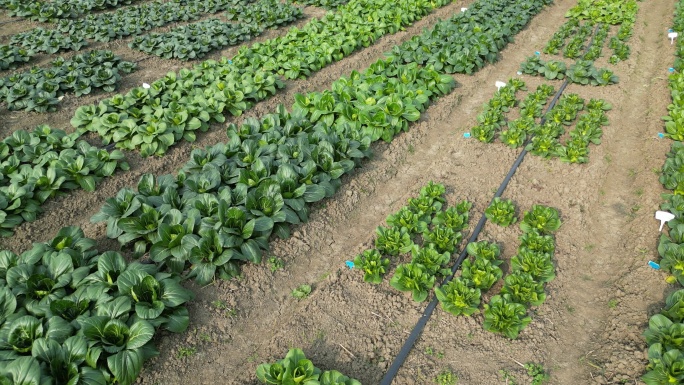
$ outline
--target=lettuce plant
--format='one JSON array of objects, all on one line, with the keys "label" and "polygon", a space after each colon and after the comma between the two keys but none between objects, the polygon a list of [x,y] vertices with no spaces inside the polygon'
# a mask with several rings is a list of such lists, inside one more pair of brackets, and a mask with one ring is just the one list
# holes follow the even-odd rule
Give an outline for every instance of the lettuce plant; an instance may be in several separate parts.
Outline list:
[{"label": "lettuce plant", "polygon": [[361,254],[357,255],[354,260],[354,266],[360,269],[364,272],[364,281],[376,284],[380,284],[390,262],[388,258],[383,258],[381,254],[375,249],[369,249],[371,250],[366,250]]},{"label": "lettuce plant", "polygon": [[477,312],[481,301],[481,290],[475,287],[467,280],[458,277],[445,285],[435,288],[435,294],[441,305],[442,309],[456,316],[461,315],[469,316]]},{"label": "lettuce plant", "polygon": [[495,197],[491,203],[485,211],[485,216],[494,223],[501,226],[508,226],[516,222],[517,220],[515,213],[516,208],[513,202],[509,199],[504,200],[499,197]]},{"label": "lettuce plant", "polygon": [[535,253],[543,253],[553,254],[555,250],[555,241],[552,235],[541,235],[539,231],[535,229],[532,230],[524,233],[520,237],[520,245],[519,249],[525,249],[531,251]]},{"label": "lettuce plant", "polygon": [[431,275],[441,274],[441,275],[445,276],[449,275],[450,270],[444,267],[448,265],[451,258],[451,256],[449,252],[440,253],[432,244],[429,244],[425,247],[418,247],[416,244],[411,251],[412,257],[411,263],[420,265],[424,267],[426,272]]},{"label": "lettuce plant", "polygon": [[503,262],[497,258],[501,255],[500,254],[501,250],[498,244],[485,241],[481,241],[477,242],[472,242],[467,245],[466,249],[468,254],[476,259],[480,259],[478,258],[489,260],[493,265],[498,265]]},{"label": "lettuce plant", "polygon": [[464,230],[467,226],[469,215],[469,211],[473,204],[467,201],[463,201],[456,206],[449,207],[445,210],[439,211],[432,219],[432,225],[442,225],[452,229],[457,232]]},{"label": "lettuce plant", "polygon": [[555,278],[555,269],[550,254],[537,253],[526,249],[520,249],[517,254],[511,258],[511,267],[513,272],[520,272],[529,273],[536,281],[543,282],[549,282]]},{"label": "lettuce plant", "polygon": [[509,295],[496,295],[491,298],[489,303],[484,305],[484,320],[483,327],[488,331],[501,334],[511,339],[516,339],[521,331],[531,322],[531,318],[527,314],[527,310],[525,306],[512,300]]},{"label": "lettuce plant", "polygon": [[380,226],[376,229],[376,236],[375,246],[381,253],[389,255],[396,255],[410,252],[413,245],[410,235],[407,231],[393,227],[387,228]]},{"label": "lettuce plant", "polygon": [[443,253],[447,252],[452,253],[455,251],[456,247],[462,240],[462,234],[453,230],[452,228],[441,225],[437,225],[431,230],[426,230],[423,234],[424,243],[433,246],[438,252]]},{"label": "lettuce plant", "polygon": [[501,294],[509,294],[512,300],[526,306],[539,306],[545,301],[546,297],[544,290],[544,283],[535,281],[531,275],[523,272],[515,272],[506,276],[504,285],[501,290]]},{"label": "lettuce plant", "polygon": [[521,231],[528,233],[532,230],[536,230],[543,234],[549,234],[554,232],[560,228],[561,224],[559,217],[558,211],[554,208],[542,205],[533,205],[532,209],[524,213],[523,219],[520,224]]},{"label": "lettuce plant", "polygon": [[413,300],[417,302],[422,302],[427,298],[429,290],[434,286],[435,280],[435,276],[428,273],[426,269],[421,265],[413,263],[398,265],[394,274],[390,281],[390,285],[396,289],[402,291],[408,291],[412,293]]},{"label": "lettuce plant", "polygon": [[422,220],[420,216],[409,208],[405,206],[403,207],[397,212],[388,216],[386,220],[387,224],[392,227],[398,228],[411,234],[418,234],[427,231],[428,223]]},{"label": "lettuce plant", "polygon": [[359,381],[348,377],[335,370],[322,372],[319,368],[315,367],[311,360],[307,359],[301,349],[295,348],[289,350],[284,359],[271,364],[264,363],[258,366],[256,372],[257,377],[262,383],[272,385],[292,385],[296,384],[309,385],[362,385]]},{"label": "lettuce plant", "polygon": [[462,272],[461,277],[471,282],[474,287],[485,291],[490,289],[503,275],[502,271],[498,266],[486,259],[482,258],[477,258],[472,263],[470,259],[465,259],[461,267]]}]

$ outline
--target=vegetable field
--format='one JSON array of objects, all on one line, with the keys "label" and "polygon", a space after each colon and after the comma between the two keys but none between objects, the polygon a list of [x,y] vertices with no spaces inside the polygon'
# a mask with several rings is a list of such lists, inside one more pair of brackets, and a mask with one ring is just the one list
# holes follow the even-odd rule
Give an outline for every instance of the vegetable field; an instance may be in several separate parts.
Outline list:
[{"label": "vegetable field", "polygon": [[[684,384],[681,305],[684,262],[683,244],[681,75],[684,41],[668,37],[668,29],[684,34],[684,4],[659,0],[396,0],[170,0],[0,0],[0,385],[207,384]],[[677,216],[659,232],[654,212],[662,208]]]}]

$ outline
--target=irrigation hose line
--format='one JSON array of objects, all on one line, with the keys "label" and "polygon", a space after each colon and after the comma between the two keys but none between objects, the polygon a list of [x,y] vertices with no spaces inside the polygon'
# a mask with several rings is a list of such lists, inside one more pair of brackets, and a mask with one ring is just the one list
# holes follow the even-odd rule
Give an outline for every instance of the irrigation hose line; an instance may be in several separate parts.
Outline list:
[{"label": "irrigation hose line", "polygon": [[[438,302],[437,298],[433,297],[402,347],[390,366],[379,385],[391,385],[399,370],[412,350],[415,343],[417,341],[436,307]],[[528,152],[525,147],[531,142],[532,136],[525,141],[523,149],[514,162],[509,171],[496,192],[490,203],[491,204],[495,198],[501,197],[519,166]],[[455,274],[467,256],[467,251],[464,247],[451,270],[451,275],[445,278],[441,284],[444,285],[448,283],[453,279]],[[487,220],[484,212],[468,240],[468,243],[475,242]],[[548,113],[555,105],[569,83],[567,76],[547,108],[546,113]],[[598,30],[598,24],[585,50],[585,54],[593,42],[595,35]],[[544,124],[547,118],[543,117],[540,124]]]}]

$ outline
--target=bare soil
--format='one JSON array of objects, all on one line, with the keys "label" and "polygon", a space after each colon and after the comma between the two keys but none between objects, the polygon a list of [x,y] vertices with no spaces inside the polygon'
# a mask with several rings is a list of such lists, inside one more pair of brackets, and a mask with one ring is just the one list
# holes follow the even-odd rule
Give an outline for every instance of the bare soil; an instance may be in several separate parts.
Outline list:
[{"label": "bare soil", "polygon": [[[480,217],[519,152],[499,144],[484,144],[462,136],[476,123],[475,117],[495,90],[494,82],[515,76],[521,62],[543,46],[564,19],[565,12],[577,2],[573,0],[557,0],[533,21],[500,56],[500,61],[470,76],[454,75],[459,87],[432,105],[410,131],[397,137],[391,144],[374,144],[374,158],[343,179],[343,186],[335,196],[313,208],[310,222],[294,229],[291,239],[272,241],[270,255],[283,259],[285,268],[272,272],[267,263],[245,266],[241,278],[201,287],[187,283],[197,296],[189,305],[191,320],[189,331],[181,335],[163,334],[155,338],[162,355],[145,365],[139,384],[258,384],[254,372],[260,363],[281,359],[290,347],[300,347],[319,368],[336,369],[367,384],[378,384],[426,306],[389,286],[388,279],[378,286],[364,283],[360,271],[347,269],[345,262],[372,245],[375,228],[430,180],[446,184],[449,204],[466,198],[474,203],[471,213],[471,229]],[[557,278],[547,286],[548,300],[532,311],[533,322],[513,341],[482,329],[483,316],[454,317],[438,307],[393,384],[430,384],[445,369],[458,374],[460,384],[504,384],[504,371],[522,384],[531,380],[518,363],[537,362],[551,372],[550,384],[601,384],[638,383],[646,363],[646,343],[641,336],[650,316],[662,307],[665,294],[670,291],[662,273],[648,268],[647,261],[657,259],[658,222],[653,219],[663,192],[657,176],[670,143],[658,137],[669,100],[666,75],[675,54],[666,37],[674,9],[672,2],[656,0],[640,3],[629,59],[613,67],[621,82],[605,88],[569,86],[565,93],[576,93],[585,98],[604,98],[613,105],[601,145],[592,147],[588,164],[574,165],[527,155],[503,196],[514,200],[521,213],[537,203],[558,207],[564,222],[556,237]],[[17,251],[27,250],[31,242],[48,240],[61,226],[78,225],[104,249],[119,247],[105,236],[105,226],[88,222],[106,200],[124,186],[134,186],[142,173],[169,173],[179,169],[195,146],[206,146],[224,140],[223,128],[217,125],[194,144],[182,143],[162,158],[144,159],[129,153],[132,170],[104,181],[95,193],[80,192],[52,201],[38,221],[21,225],[14,237],[1,240],[4,247]],[[254,107],[246,116],[262,116],[279,104],[292,105],[294,93],[326,89],[333,81],[355,69],[364,69],[395,45],[468,5],[460,1],[437,11],[404,32],[382,38],[376,44],[322,70],[305,81],[288,82],[286,90]],[[503,228],[488,223],[478,239],[499,242],[506,260],[516,252],[520,230],[515,226]],[[141,71],[125,81],[122,90],[188,64],[152,59],[141,62]],[[46,121],[45,117],[1,111],[2,135]],[[60,112],[47,115],[50,123],[65,128],[77,105],[95,102],[95,97],[68,101]],[[300,284],[309,284],[314,288],[308,299],[296,300],[289,293]],[[543,80],[521,76],[531,91]],[[323,11],[307,6],[305,13],[310,16]],[[388,277],[401,260],[394,260]]]}]

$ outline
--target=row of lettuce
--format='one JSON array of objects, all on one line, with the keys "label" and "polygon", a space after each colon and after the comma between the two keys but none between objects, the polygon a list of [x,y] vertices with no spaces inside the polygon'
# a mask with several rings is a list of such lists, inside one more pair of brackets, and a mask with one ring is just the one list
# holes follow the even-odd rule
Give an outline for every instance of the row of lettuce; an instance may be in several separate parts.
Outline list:
[{"label": "row of lettuce", "polygon": [[[524,82],[518,79],[510,79],[506,85],[500,88],[484,106],[483,110],[477,117],[478,125],[471,129],[472,136],[481,142],[492,143],[498,137],[499,141],[512,148],[524,147],[532,154],[546,158],[556,157],[566,163],[588,163],[589,144],[600,144],[603,131],[602,126],[608,125],[608,118],[606,112],[613,107],[603,99],[591,99],[587,102],[577,94],[564,94],[550,110],[545,113],[541,112],[554,93],[553,86],[546,84],[539,85],[534,92],[529,92],[521,102],[517,97],[518,92],[527,90]],[[507,118],[514,110],[520,114],[518,118],[508,120]],[[575,126],[568,132],[569,138],[561,142],[566,132],[566,127]],[[541,122],[536,122],[541,117]]]},{"label": "row of lettuce", "polygon": [[[298,96],[291,112],[282,107],[258,120],[251,118],[239,126],[227,126],[228,141],[205,149],[194,150],[189,161],[176,176],[142,176],[136,190],[125,188],[107,202],[93,220],[107,222],[107,234],[138,255],[149,255],[148,264],[124,263],[117,257],[100,255],[97,266],[103,265],[105,286],[123,293],[109,296],[116,298],[129,296],[135,316],[130,309],[126,320],[99,314],[96,300],[75,306],[83,312],[96,317],[93,321],[80,320],[77,315],[70,331],[77,341],[65,343],[70,336],[60,335],[65,344],[40,342],[55,315],[46,311],[46,318],[28,314],[35,303],[20,288],[31,286],[34,297],[63,300],[69,293],[58,276],[63,269],[41,268],[42,260],[24,255],[9,259],[7,271],[19,266],[41,274],[35,279],[25,274],[12,274],[12,284],[5,284],[8,301],[17,303],[2,322],[1,330],[16,330],[24,314],[37,319],[30,322],[38,332],[29,337],[20,330],[21,344],[13,348],[9,343],[10,334],[0,334],[0,346],[6,347],[0,372],[11,383],[19,383],[28,375],[44,378],[64,378],[59,366],[45,363],[40,345],[69,346],[86,338],[86,354],[54,353],[68,361],[69,375],[93,376],[91,383],[132,383],[142,362],[154,353],[147,344],[156,327],[179,332],[183,315],[182,300],[165,303],[164,289],[180,278],[193,278],[200,283],[235,276],[242,261],[260,262],[271,234],[288,237],[290,226],[307,220],[308,204],[332,195],[340,187],[340,177],[369,155],[371,143],[382,138],[388,141],[419,117],[431,101],[451,91],[455,85],[453,78],[432,68],[400,63],[392,57],[375,63],[363,73],[355,71],[335,82],[331,90]],[[511,19],[510,15],[523,12],[527,21],[544,7],[545,2],[527,0],[514,3],[502,1],[473,3],[467,17],[454,17],[448,22],[461,23],[484,37],[493,35]],[[221,62],[205,62],[206,74],[218,68],[236,68],[226,60]],[[523,27],[524,23],[513,29],[507,28],[506,43]],[[64,229],[60,235],[77,233],[66,238],[75,239],[81,236],[77,229]],[[64,249],[70,240],[51,241],[57,250]],[[73,303],[80,302],[82,297],[68,297]],[[122,299],[122,308],[128,309],[126,299]],[[123,274],[131,268],[137,273]],[[232,72],[213,73],[218,76]]]},{"label": "row of lettuce", "polygon": [[[136,67],[134,63],[123,61],[108,51],[95,50],[81,55],[77,55],[68,60],[61,57],[53,60],[47,68],[34,67],[27,71],[0,78],[0,103],[4,102],[9,110],[20,110],[40,112],[54,112],[65,94],[73,94],[77,97],[98,89],[109,93],[116,89],[121,76],[118,72],[129,73]],[[275,0],[262,0],[248,5],[236,4],[227,15],[237,22],[227,22],[216,19],[209,19],[175,28],[165,33],[152,33],[136,37],[129,43],[129,47],[167,59],[189,60],[202,58],[212,51],[229,46],[237,45],[262,33],[264,28],[276,27],[295,21],[303,16],[301,9],[290,5],[284,5]],[[12,37],[12,42],[31,52],[55,53],[60,49],[61,34],[56,30],[35,29]],[[70,26],[79,33],[87,33],[93,29],[86,25],[77,27]],[[131,20],[127,20],[122,25],[130,25]],[[111,35],[111,28],[104,32]],[[101,56],[103,60],[91,60]]]},{"label": "row of lettuce", "polygon": [[[680,96],[684,89],[684,43],[677,38],[674,69],[677,71],[669,76],[669,87],[673,101],[668,107],[668,114],[665,118],[665,136],[673,140],[671,149],[663,166],[660,181],[665,189],[670,190],[663,195],[664,201],[661,205],[661,209],[673,213],[676,217],[667,223],[668,232],[660,237],[658,248],[660,268],[669,273],[668,282],[684,285],[684,224],[683,219],[684,209],[684,102]],[[648,328],[644,333],[648,346],[648,364],[642,380],[648,385],[684,383],[684,344],[682,344],[682,336],[684,329],[684,289],[678,289],[667,296],[664,309],[650,318]],[[684,31],[684,1],[678,1],[676,5],[673,30]]]},{"label": "row of lettuce", "polygon": [[[182,69],[178,73],[170,72],[165,77],[154,82],[148,87],[136,87],[127,94],[105,99],[96,106],[87,106],[79,109],[72,121],[75,126],[95,131],[101,134],[106,145],[112,141],[125,149],[140,148],[142,155],[160,154],[179,140],[195,141],[197,131],[207,131],[211,122],[224,122],[226,113],[237,116],[258,102],[276,93],[284,84],[278,75],[270,70],[238,65],[227,59],[205,61],[191,69]],[[42,157],[22,155],[23,147],[7,146],[0,154],[1,167],[5,172],[4,185],[0,186],[0,219],[3,236],[11,235],[13,228],[25,221],[33,221],[44,200],[39,199],[37,194],[46,195],[46,199],[78,187],[68,183],[68,177],[59,171],[63,166],[52,171],[54,161],[46,161],[59,156]],[[295,37],[303,31],[314,37],[319,29],[327,34],[337,33],[344,23],[359,17],[366,19],[395,7],[376,0],[367,2],[357,1],[347,7],[326,15],[324,21],[314,20],[301,30],[294,28],[290,30],[288,44],[295,44]],[[406,1],[396,7],[398,11],[377,22],[387,22],[391,16],[402,20],[394,30],[378,29],[373,39],[385,33],[393,32],[425,15],[431,6],[424,0]],[[64,136],[63,131],[42,126],[33,133],[18,131],[6,140],[33,145],[42,143],[39,148],[50,146],[51,139],[28,139],[46,130]],[[91,164],[75,166],[80,186],[88,186],[86,190],[91,191],[99,177],[112,174],[98,175],[99,163]],[[338,60],[362,46],[358,43],[334,56]],[[100,155],[105,163],[114,160],[122,160],[122,154],[117,150],[108,158]],[[423,90],[417,90],[419,103],[427,104],[430,93],[423,95]],[[35,185],[43,185],[51,194],[36,192]],[[71,68],[70,62],[58,60],[60,68]],[[23,83],[35,83],[38,77],[30,76]],[[279,40],[262,43],[277,48]],[[38,181],[42,176],[55,174],[43,183]],[[0,90],[12,95],[7,83]],[[71,140],[78,140],[80,133],[68,135]],[[48,76],[61,79],[53,71]],[[19,180],[12,178],[15,174],[20,176]],[[356,109],[349,110],[358,116]],[[93,54],[83,55],[89,59]],[[367,113],[363,119],[371,117]],[[358,35],[347,36],[353,39]],[[322,99],[329,100],[330,95]]]},{"label": "row of lettuce", "polygon": [[[460,275],[452,279],[452,256],[459,253],[463,230],[467,228],[471,203],[467,201],[460,202],[454,206],[446,208],[445,189],[443,185],[430,182],[422,188],[417,198],[410,198],[405,206],[387,217],[387,227],[379,226],[376,231],[375,248],[364,251],[354,259],[354,266],[364,273],[364,281],[379,285],[392,264],[390,259],[401,260],[410,257],[410,262],[397,264],[389,283],[395,289],[411,293],[414,300],[420,302],[425,301],[433,290],[443,310],[454,315],[470,316],[479,311],[483,294],[492,288],[503,276],[500,245],[492,242],[482,241],[469,243],[465,249],[470,258],[465,259],[460,267]],[[510,259],[510,271],[499,294],[492,296],[484,306],[484,329],[515,339],[519,333],[531,320],[527,311],[529,307],[542,305],[546,297],[544,286],[556,277],[553,261],[555,242],[552,234],[561,224],[557,210],[535,204],[530,211],[524,213],[520,226],[523,232],[518,253]],[[496,225],[509,226],[517,221],[515,215],[516,207],[511,201],[495,198],[484,214]]]},{"label": "row of lettuce", "polygon": [[[83,17],[73,18],[56,18],[61,12],[53,9],[58,2],[52,1],[41,5],[48,9],[37,14],[38,21],[56,21],[52,28],[35,27],[27,31],[15,34],[10,37],[9,45],[0,46],[0,69],[14,68],[28,61],[40,52],[49,54],[61,51],[76,51],[88,45],[88,41],[103,42],[140,35],[151,29],[165,26],[175,22],[186,22],[196,20],[210,14],[237,9],[255,9],[266,11],[263,7],[250,5],[254,0],[177,0],[165,2],[157,0],[141,4],[117,9],[113,12],[103,13],[89,13],[86,8],[78,8],[85,11]],[[93,0],[72,0],[76,1],[95,1]],[[260,4],[269,4],[260,0]],[[27,2],[20,2],[29,7]]]}]

